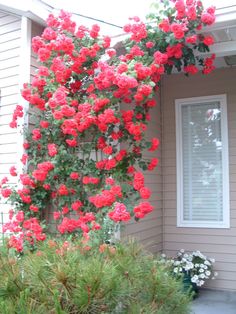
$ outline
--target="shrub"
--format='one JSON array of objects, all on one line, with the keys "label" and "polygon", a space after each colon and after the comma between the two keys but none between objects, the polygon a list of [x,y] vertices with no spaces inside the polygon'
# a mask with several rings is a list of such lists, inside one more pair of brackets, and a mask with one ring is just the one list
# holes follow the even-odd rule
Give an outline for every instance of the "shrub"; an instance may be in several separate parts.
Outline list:
[{"label": "shrub", "polygon": [[183,314],[188,312],[189,297],[183,294],[181,284],[166,272],[164,266],[158,264],[157,260],[151,255],[146,253],[140,246],[133,242],[111,246],[104,244],[98,249],[92,249],[77,242],[73,244],[66,242],[62,245],[51,240],[40,245],[40,251],[33,253],[29,252],[19,259],[10,256],[8,252],[2,252],[0,259],[0,313],[5,314],[13,313],[24,314],[55,313],[59,314],[90,313],[134,313]]},{"label": "shrub", "polygon": [[[146,185],[142,171],[151,171],[157,166],[158,160],[153,153],[148,159],[144,151],[154,152],[158,147],[160,141],[156,138],[148,139],[146,135],[147,126],[150,118],[150,110],[156,105],[155,96],[160,86],[161,74],[171,74],[172,70],[183,71],[186,75],[193,74],[201,70],[203,74],[210,73],[214,68],[213,63],[215,56],[197,57],[194,52],[210,52],[209,46],[213,44],[213,38],[199,33],[202,26],[211,25],[215,19],[213,6],[205,10],[201,1],[184,1],[163,0],[156,3],[157,11],[150,14],[147,25],[135,17],[123,28],[129,37],[122,43],[124,55],[118,56],[115,50],[110,48],[110,38],[99,35],[99,26],[95,25],[90,29],[81,25],[77,26],[71,19],[70,14],[61,11],[58,17],[49,14],[46,27],[42,35],[33,38],[32,49],[37,55],[41,65],[31,84],[25,84],[21,94],[28,103],[31,111],[36,113],[31,122],[35,125],[25,130],[24,153],[21,159],[22,167],[11,167],[10,175],[17,178],[21,188],[8,186],[6,177],[0,181],[0,195],[13,203],[13,209],[10,213],[10,222],[4,226],[4,231],[12,233],[10,245],[20,252],[29,246],[36,246],[37,242],[44,241],[52,219],[47,214],[49,209],[53,210],[53,217],[58,230],[61,234],[75,234],[79,237],[89,237],[90,232],[102,228],[104,219],[109,218],[114,224],[133,219],[140,220],[155,209],[149,202],[151,192]],[[22,129],[26,109],[19,104],[14,111],[10,127]]]}]

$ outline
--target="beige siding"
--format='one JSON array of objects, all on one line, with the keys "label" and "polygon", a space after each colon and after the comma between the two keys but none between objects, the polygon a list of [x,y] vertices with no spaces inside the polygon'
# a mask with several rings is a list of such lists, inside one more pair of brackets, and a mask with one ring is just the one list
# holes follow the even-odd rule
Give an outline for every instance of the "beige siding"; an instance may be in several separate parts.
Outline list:
[{"label": "beige siding", "polygon": [[[153,252],[162,251],[162,185],[161,160],[161,148],[159,150],[151,153],[149,152],[144,153],[145,159],[149,159],[155,157],[159,158],[160,163],[159,164],[154,171],[147,171],[145,175],[145,185],[151,189],[152,193],[151,202],[154,207],[154,211],[143,219],[138,222],[134,222],[127,224],[124,231],[124,235],[134,237],[140,240],[146,248]],[[160,102],[158,101],[157,107],[153,108],[151,112],[151,120],[149,124],[147,134],[147,138],[150,139],[154,137],[161,139],[161,119]]]},{"label": "beige siding", "polygon": [[[179,74],[164,77],[162,94],[163,126],[162,164],[163,174],[163,225],[164,223],[163,248],[168,255],[174,255],[178,249],[184,248],[188,250],[199,250],[203,252],[207,255],[216,259],[215,269],[220,273],[216,280],[209,282],[208,287],[220,289],[229,289],[236,290],[236,148],[236,68],[230,68],[226,69],[219,69],[207,76],[198,75],[188,78]],[[187,228],[176,227],[176,149],[175,118],[175,99],[201,96],[216,95],[218,94],[226,94],[228,107],[229,147],[229,163],[230,185],[230,210],[231,220],[229,229]]]},{"label": "beige siding", "polygon": [[[9,168],[17,163],[17,143],[18,141],[17,130],[9,127],[9,122],[11,121],[14,108],[19,101],[19,73],[20,57],[21,35],[21,17],[13,15],[0,11],[0,88],[1,92],[0,115],[0,180],[5,176],[9,176]],[[0,212],[4,214],[4,219],[7,218],[7,211],[9,206],[0,201]],[[10,184],[15,183],[17,178],[11,178]]]}]

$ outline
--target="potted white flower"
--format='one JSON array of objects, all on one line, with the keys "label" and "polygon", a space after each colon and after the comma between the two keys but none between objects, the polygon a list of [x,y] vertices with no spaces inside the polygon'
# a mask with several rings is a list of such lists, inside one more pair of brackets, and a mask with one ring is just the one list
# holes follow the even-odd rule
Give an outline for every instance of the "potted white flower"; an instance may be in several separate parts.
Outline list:
[{"label": "potted white flower", "polygon": [[215,278],[218,274],[215,272],[213,272],[213,265],[215,261],[213,258],[209,258],[204,255],[199,251],[193,251],[192,253],[188,253],[181,249],[177,254],[176,258],[169,259],[162,253],[162,262],[168,262],[171,268],[175,275],[182,275],[183,277],[184,291],[193,291],[197,294],[199,287],[203,286],[207,280]]}]

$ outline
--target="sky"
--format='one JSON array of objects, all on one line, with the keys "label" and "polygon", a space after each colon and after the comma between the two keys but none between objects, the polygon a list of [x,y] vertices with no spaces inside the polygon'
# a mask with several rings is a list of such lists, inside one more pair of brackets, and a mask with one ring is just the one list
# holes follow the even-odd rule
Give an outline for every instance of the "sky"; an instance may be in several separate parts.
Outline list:
[{"label": "sky", "polygon": [[150,6],[153,0],[73,0],[43,0],[54,7],[66,9],[64,10],[77,13],[87,16],[120,26],[121,28],[112,26],[109,26],[104,23],[98,23],[95,21],[91,21],[80,18],[81,24],[87,23],[87,25],[91,23],[91,25],[96,23],[100,25],[102,33],[109,35],[116,35],[122,33],[122,27],[129,22],[128,18],[132,16],[138,16],[143,20],[150,11]]},{"label": "sky", "polygon": [[[143,20],[150,11],[150,7],[153,2],[158,2],[158,0],[42,0],[56,8],[61,9],[63,8],[64,10],[77,13],[97,19],[102,20],[106,22],[114,24],[121,27],[128,22],[128,18],[134,16],[138,16]],[[102,33],[108,35],[116,35],[122,33],[122,29],[114,26],[109,26],[104,23],[97,23],[100,25]],[[217,7],[223,7],[221,6],[236,4],[236,0],[202,0],[206,6],[213,5]],[[82,24],[87,24],[86,27],[98,22],[79,17],[77,21]]]}]

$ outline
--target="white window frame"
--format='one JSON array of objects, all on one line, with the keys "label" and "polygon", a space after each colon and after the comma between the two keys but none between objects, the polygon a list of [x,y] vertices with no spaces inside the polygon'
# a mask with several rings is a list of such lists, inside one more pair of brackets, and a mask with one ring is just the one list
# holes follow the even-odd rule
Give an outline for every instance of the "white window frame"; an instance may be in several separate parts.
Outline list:
[{"label": "white window frame", "polygon": [[[230,228],[230,216],[229,193],[229,175],[228,132],[227,105],[227,101],[226,94],[210,96],[179,99],[175,99],[176,129],[176,154],[177,196],[177,227],[186,227],[209,228]],[[183,213],[183,154],[182,131],[182,117],[181,110],[183,105],[191,105],[208,102],[212,102],[213,101],[220,102],[221,114],[221,123],[222,145],[222,167],[223,175],[222,173],[223,183],[223,222],[203,221],[188,221],[184,220]]]}]

